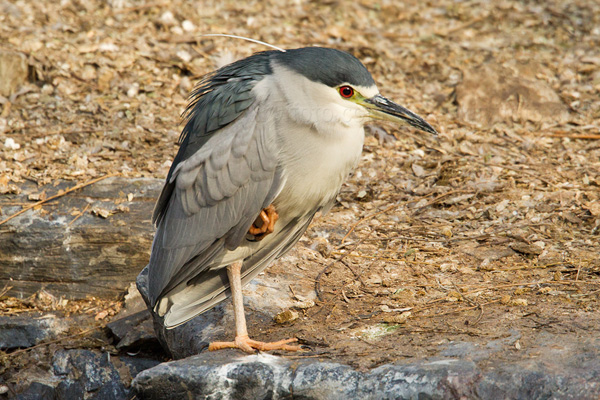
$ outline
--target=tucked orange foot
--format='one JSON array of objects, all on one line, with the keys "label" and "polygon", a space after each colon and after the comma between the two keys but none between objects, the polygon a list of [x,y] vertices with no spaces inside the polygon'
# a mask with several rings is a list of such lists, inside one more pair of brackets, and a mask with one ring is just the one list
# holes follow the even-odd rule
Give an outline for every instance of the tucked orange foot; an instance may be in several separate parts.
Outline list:
[{"label": "tucked orange foot", "polygon": [[219,350],[229,348],[237,348],[249,353],[254,353],[256,350],[261,351],[282,350],[289,351],[298,351],[302,350],[302,347],[298,345],[289,345],[288,343],[296,342],[297,338],[293,338],[279,341],[266,343],[253,340],[246,335],[242,336],[236,336],[236,337],[234,342],[213,342],[209,344],[208,350],[211,351]]},{"label": "tucked orange foot", "polygon": [[273,205],[269,205],[267,208],[263,209],[250,228],[248,233],[255,236],[255,240],[261,241],[267,234],[273,233],[275,224],[278,219],[278,215]]}]

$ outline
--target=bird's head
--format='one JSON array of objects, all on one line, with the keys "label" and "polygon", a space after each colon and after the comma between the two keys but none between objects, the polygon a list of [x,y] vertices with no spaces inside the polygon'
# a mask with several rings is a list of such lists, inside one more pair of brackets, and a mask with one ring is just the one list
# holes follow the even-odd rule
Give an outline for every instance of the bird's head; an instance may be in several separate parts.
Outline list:
[{"label": "bird's head", "polygon": [[297,117],[309,123],[329,120],[349,124],[359,123],[363,124],[370,119],[387,120],[412,126],[422,131],[437,134],[436,130],[422,118],[404,107],[389,100],[381,95],[371,75],[364,65],[355,57],[345,52],[335,49],[315,47],[308,47],[272,53],[273,71],[278,83],[288,102],[294,107]]}]

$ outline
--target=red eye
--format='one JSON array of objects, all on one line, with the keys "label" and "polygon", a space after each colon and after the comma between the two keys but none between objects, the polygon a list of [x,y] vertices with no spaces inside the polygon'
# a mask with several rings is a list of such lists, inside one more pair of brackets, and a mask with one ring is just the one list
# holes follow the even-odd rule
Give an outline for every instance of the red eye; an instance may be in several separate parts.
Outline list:
[{"label": "red eye", "polygon": [[352,87],[348,86],[342,86],[339,88],[339,92],[342,97],[347,98],[351,98],[354,94],[354,90]]}]

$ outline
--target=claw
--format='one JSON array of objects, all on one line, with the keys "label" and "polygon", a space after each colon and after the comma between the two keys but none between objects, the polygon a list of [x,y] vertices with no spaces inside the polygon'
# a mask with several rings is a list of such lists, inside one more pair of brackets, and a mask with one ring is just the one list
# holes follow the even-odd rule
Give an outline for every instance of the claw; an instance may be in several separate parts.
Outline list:
[{"label": "claw", "polygon": [[297,342],[296,338],[287,339],[275,342],[262,342],[253,340],[247,336],[236,336],[235,341],[233,342],[213,342],[209,344],[208,350],[211,351],[219,350],[229,348],[237,348],[249,353],[254,353],[255,350],[262,351],[280,350],[289,351],[299,351],[303,349],[302,346],[290,345],[287,343]]},{"label": "claw", "polygon": [[263,209],[252,225],[249,229],[248,233],[255,236],[255,240],[261,240],[267,235],[274,232],[275,223],[278,219],[278,215],[273,205],[269,205],[267,208]]}]

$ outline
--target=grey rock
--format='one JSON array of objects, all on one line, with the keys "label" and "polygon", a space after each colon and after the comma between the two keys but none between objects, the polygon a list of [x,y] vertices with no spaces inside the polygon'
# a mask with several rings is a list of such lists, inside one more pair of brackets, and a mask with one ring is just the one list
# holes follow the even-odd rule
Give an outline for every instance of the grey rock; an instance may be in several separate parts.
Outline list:
[{"label": "grey rock", "polygon": [[50,340],[55,338],[60,334],[68,329],[68,325],[62,320],[54,315],[43,315],[39,313],[31,314],[17,316],[0,316],[0,350],[10,350],[18,348],[26,348],[31,347],[45,340]]},{"label": "grey rock", "polygon": [[235,350],[225,350],[213,353],[205,352],[188,358],[161,364],[140,373],[133,381],[132,386],[137,396],[142,399],[210,398],[215,399],[263,399],[278,398],[367,400],[372,399],[454,399],[458,398],[481,399],[597,399],[600,395],[600,338],[590,337],[572,341],[561,334],[542,333],[524,350],[517,350],[515,345],[522,335],[514,329],[509,337],[492,340],[487,343],[453,342],[440,345],[438,354],[431,357],[384,365],[369,371],[357,371],[346,365],[312,358],[287,359],[266,354],[245,355]]},{"label": "grey rock", "polygon": [[124,317],[142,311],[147,310],[146,304],[139,291],[138,290],[135,282],[131,282],[128,288],[127,292],[124,297],[125,306],[123,310],[117,315],[120,317]]},{"label": "grey rock", "polygon": [[521,338],[521,334],[517,331],[511,329],[511,334],[509,337],[493,340],[484,345],[467,342],[451,342],[447,344],[441,345],[439,355],[445,358],[453,358],[468,359],[474,361],[480,361],[488,359],[498,353],[507,348],[512,348],[517,341]]},{"label": "grey rock", "polygon": [[55,400],[55,391],[53,387],[37,382],[33,382],[25,391],[17,395],[14,399],[21,400]]},{"label": "grey rock", "polygon": [[59,392],[65,394],[66,398],[70,398],[75,395],[80,393],[81,389],[89,395],[84,397],[103,399],[121,399],[127,397],[127,391],[121,381],[121,377],[113,364],[109,362],[108,354],[102,354],[87,350],[60,350],[54,355],[53,362],[53,368],[54,374],[62,379],[65,384],[61,386]]},{"label": "grey rock", "polygon": [[149,310],[144,310],[133,314],[113,321],[106,325],[117,341],[116,348],[120,350],[128,350],[144,348],[158,347],[159,343],[154,331],[152,318]]},{"label": "grey rock", "polygon": [[542,333],[538,343],[533,350],[517,361],[505,360],[490,360],[482,366],[482,376],[476,387],[478,397],[486,399],[505,399],[509,398],[520,399],[597,399],[600,395],[600,341],[596,339],[590,340],[582,338],[577,342],[567,343],[561,340],[560,336]]},{"label": "grey rock", "polygon": [[215,354],[194,356],[187,359],[163,364],[143,372],[133,381],[132,385],[138,397],[144,399],[210,398],[215,399],[268,399],[272,398],[317,399],[350,399],[451,398],[472,395],[469,383],[477,380],[477,372],[472,362],[456,360],[440,362],[423,362],[416,365],[387,365],[362,374],[347,366],[334,363],[313,361],[308,359],[291,361],[283,358],[262,354],[232,358],[233,352],[226,351]]},{"label": "grey rock", "polygon": [[[155,201],[164,182],[158,179],[113,177],[106,179],[61,197],[44,207],[45,214],[35,210],[28,211],[2,225],[0,231],[0,287],[7,285],[11,288],[8,295],[24,299],[42,289],[58,298],[81,299],[91,296],[113,299],[123,293],[148,261],[154,230],[150,220]],[[72,182],[61,182],[55,188],[52,184],[41,188],[29,181],[20,185],[21,195],[5,195],[7,202],[26,203],[28,195],[45,191],[48,196],[74,186]],[[91,204],[91,209],[102,209],[113,213],[104,219],[88,211],[75,220],[71,210],[83,210]],[[3,214],[10,215],[20,210],[20,206],[3,206]],[[129,193],[134,195],[130,202],[126,197]]]},{"label": "grey rock", "polygon": [[135,378],[139,373],[147,369],[152,368],[160,364],[162,362],[155,359],[136,357],[121,356],[119,358],[122,363],[127,367],[129,374],[131,378]]},{"label": "grey rock", "polygon": [[111,357],[106,353],[88,350],[75,349],[73,350],[60,350],[54,355],[51,371],[54,375],[49,380],[60,380],[55,389],[55,396],[56,400],[107,399],[116,400],[128,398],[130,394],[129,383],[142,371],[160,364],[159,360],[126,356],[115,356]]},{"label": "grey rock", "polygon": [[234,399],[268,399],[272,398],[365,400],[372,399],[454,399],[462,398],[477,399],[597,399],[600,394],[600,363],[597,346],[593,352],[567,360],[557,354],[559,363],[552,365],[547,358],[512,361],[502,361],[478,363],[464,359],[446,358],[418,360],[407,364],[388,364],[366,372],[360,372],[344,365],[307,359],[291,360],[264,354],[241,356],[233,351],[224,351],[213,354],[202,354],[185,359],[162,364],[142,372],[134,379],[132,386],[140,399],[159,400],[190,398]]},{"label": "grey rock", "polygon": [[108,400],[127,399],[128,395],[128,390],[125,389],[123,383],[112,380],[104,384],[96,391],[91,394],[88,398],[91,400]]},{"label": "grey rock", "polygon": [[[364,393],[363,399],[449,399],[474,398],[473,387],[479,377],[479,372],[473,362],[456,359],[434,361],[424,360],[406,365],[390,364],[374,369],[371,373],[363,375],[359,385],[359,392]],[[359,398],[351,396],[347,399]]]},{"label": "grey rock", "polygon": [[127,294],[124,297],[124,307],[112,320],[107,326],[113,335],[120,339],[133,327],[139,324],[150,317],[150,315],[144,302],[136,287],[135,292],[139,298],[140,304],[136,301],[131,302],[131,295],[133,283],[129,286]]},{"label": "grey rock", "polygon": [[80,381],[75,381],[71,379],[65,379],[58,383],[55,389],[56,397],[57,400],[79,400],[84,398],[85,393],[85,389]]}]

